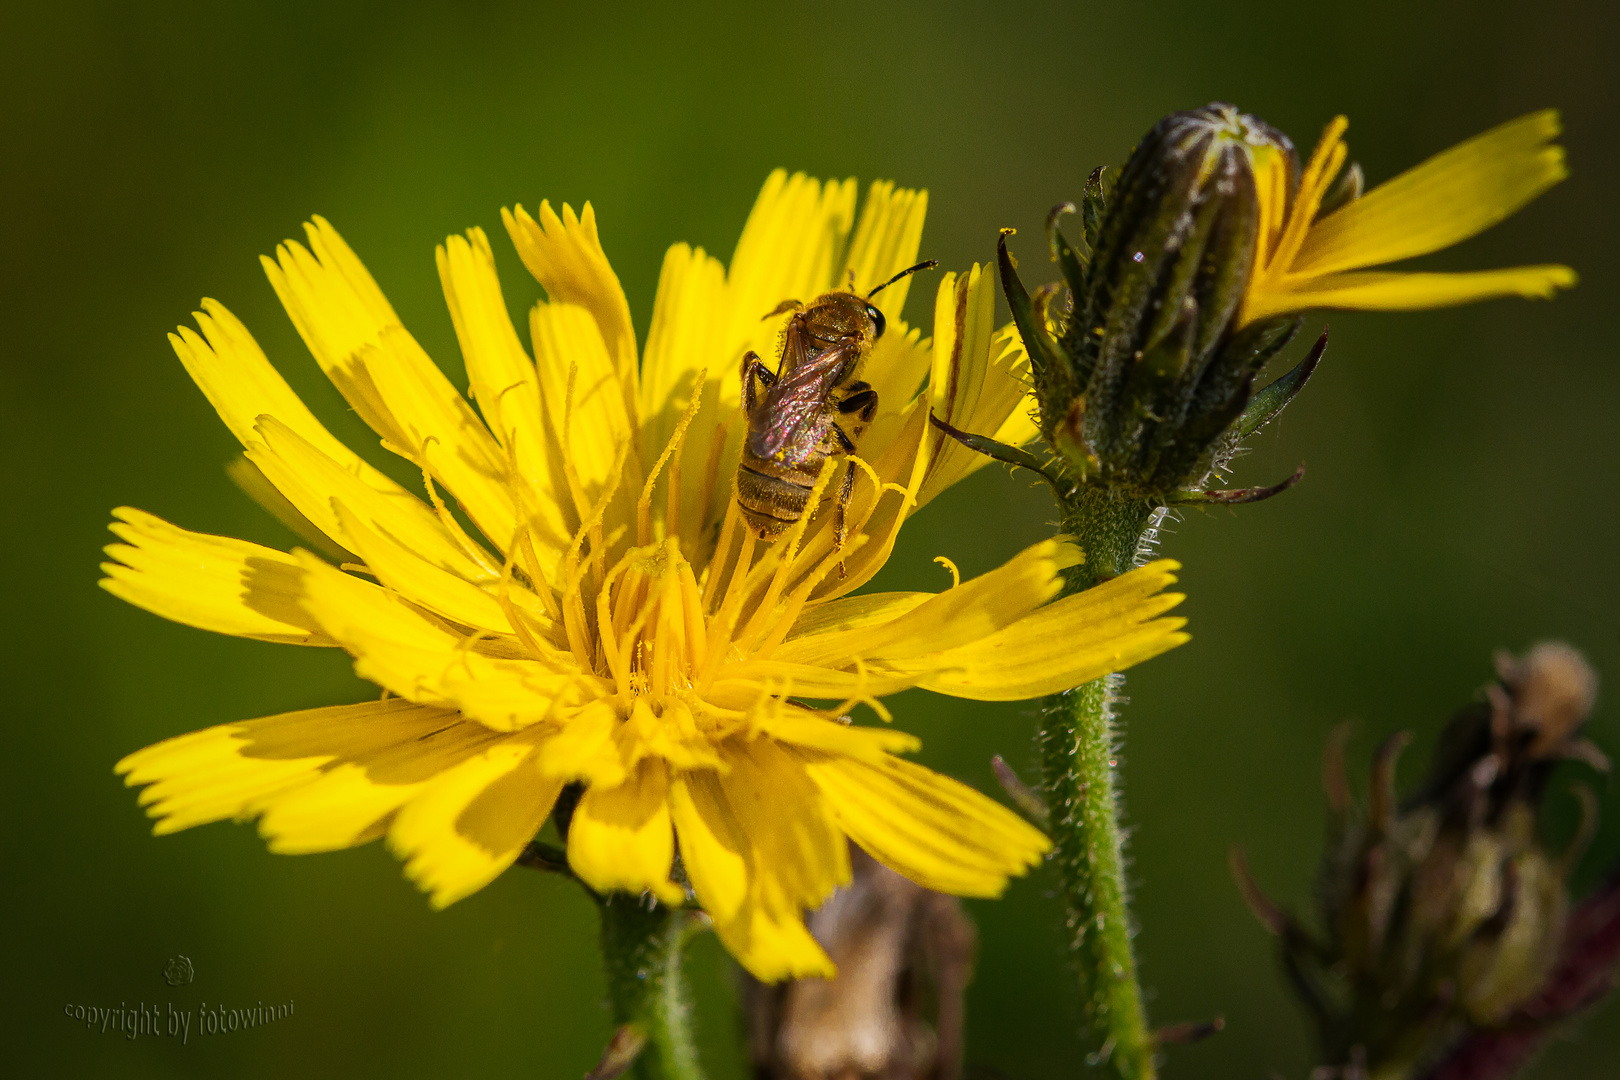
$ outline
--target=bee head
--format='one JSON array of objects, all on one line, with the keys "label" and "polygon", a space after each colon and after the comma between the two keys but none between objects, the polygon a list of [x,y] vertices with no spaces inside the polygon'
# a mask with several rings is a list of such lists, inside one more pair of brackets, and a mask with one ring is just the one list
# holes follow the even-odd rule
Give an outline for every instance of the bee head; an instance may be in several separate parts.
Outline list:
[{"label": "bee head", "polygon": [[874,341],[882,337],[886,328],[886,321],[883,312],[872,303],[868,302],[865,305],[865,313],[873,326],[872,336]]},{"label": "bee head", "polygon": [[[866,295],[865,312],[873,327],[873,340],[881,339],[886,327],[886,321],[882,312],[871,302],[871,298],[889,286],[912,274],[925,269],[931,269],[937,266],[937,260],[926,260],[901,271],[883,283],[875,287]],[[853,284],[853,270],[850,277]]]}]

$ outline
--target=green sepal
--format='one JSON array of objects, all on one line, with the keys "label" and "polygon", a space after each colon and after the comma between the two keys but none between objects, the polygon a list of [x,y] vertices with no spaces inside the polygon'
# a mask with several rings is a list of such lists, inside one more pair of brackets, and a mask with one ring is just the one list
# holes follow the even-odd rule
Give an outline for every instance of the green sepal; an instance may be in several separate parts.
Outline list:
[{"label": "green sepal", "polygon": [[1305,467],[1302,463],[1291,476],[1274,485],[1222,490],[1183,490],[1170,493],[1166,498],[1166,505],[1235,505],[1259,502],[1279,494],[1297,484],[1305,475]]},{"label": "green sepal", "polygon": [[574,875],[564,850],[546,842],[535,840],[528,843],[516,860],[517,865],[571,877]]},{"label": "green sepal", "polygon": [[1087,262],[1090,250],[1078,251],[1066,238],[1058,225],[1062,215],[1075,213],[1077,209],[1073,203],[1066,202],[1057,205],[1049,212],[1046,222],[1047,236],[1053,259],[1059,264],[1064,280],[1072,295],[1079,296],[1084,294]]},{"label": "green sepal", "polygon": [[1254,394],[1235,426],[1239,438],[1246,438],[1274,419],[1293,399],[1305,385],[1324,355],[1328,342],[1328,332],[1326,327],[1305,358],[1294,368]]},{"label": "green sepal", "polygon": [[1089,175],[1085,185],[1081,207],[1081,215],[1084,241],[1089,251],[1094,251],[1097,245],[1106,206],[1107,196],[1104,182],[1106,166],[1099,166]]},{"label": "green sepal", "polygon": [[997,251],[999,275],[1013,320],[1028,353],[1039,392],[1043,429],[1056,422],[1053,407],[1066,401],[1074,395],[1073,373],[1069,362],[1034,311],[1030,296],[1018,275],[1005,239],[1013,230],[1003,229],[998,240]]},{"label": "green sepal", "polygon": [[1052,471],[1051,464],[1021,448],[1000,442],[992,438],[961,431],[930,412],[930,420],[933,425],[949,436],[970,449],[1007,464],[1036,472],[1054,488],[1061,497],[1065,490],[1061,477]]}]

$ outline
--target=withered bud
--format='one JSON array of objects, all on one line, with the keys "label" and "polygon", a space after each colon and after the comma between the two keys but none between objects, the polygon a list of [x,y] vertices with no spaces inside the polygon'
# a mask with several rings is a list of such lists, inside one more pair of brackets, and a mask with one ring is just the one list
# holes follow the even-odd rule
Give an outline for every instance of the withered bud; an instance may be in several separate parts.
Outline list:
[{"label": "withered bud", "polygon": [[928,890],[883,867],[859,849],[851,847],[853,879],[810,916],[806,924],[837,965],[837,975],[831,980],[808,979],[768,986],[747,978],[745,995],[755,1075],[763,1080],[954,1080],[961,1072],[964,993],[971,971],[976,935],[956,898]]},{"label": "withered bud", "polygon": [[[1081,217],[1086,242],[1072,245],[1059,229],[1056,211],[1048,227],[1069,293],[1065,312],[1050,312],[1043,293],[1031,301],[1003,245],[1001,266],[1004,288],[1032,359],[1042,431],[1071,474],[1089,483],[1162,502],[1189,501],[1234,447],[1257,373],[1297,331],[1299,320],[1291,317],[1238,326],[1237,316],[1256,255],[1261,206],[1256,182],[1274,182],[1279,172],[1290,191],[1298,184],[1298,156],[1285,134],[1229,105],[1219,103],[1166,117],[1144,137],[1108,190],[1099,169],[1087,186]],[[1252,426],[1275,414],[1304,382],[1300,377]]]},{"label": "withered bud", "polygon": [[1342,774],[1342,745],[1331,745],[1326,773],[1330,805],[1330,850],[1321,870],[1321,937],[1263,899],[1239,865],[1240,881],[1266,924],[1282,937],[1286,969],[1318,1023],[1325,1065],[1339,1067],[1363,1061],[1371,1076],[1424,1078],[1475,1035],[1523,1021],[1524,1010],[1547,991],[1567,946],[1568,880],[1584,838],[1562,853],[1549,852],[1541,837],[1541,808],[1552,769],[1562,759],[1607,762],[1580,734],[1596,698],[1596,675],[1577,651],[1562,643],[1546,643],[1519,657],[1497,656],[1498,681],[1452,719],[1441,736],[1423,781],[1402,801],[1393,794],[1396,758],[1407,737],[1391,738],[1376,756],[1366,808],[1355,805]]}]

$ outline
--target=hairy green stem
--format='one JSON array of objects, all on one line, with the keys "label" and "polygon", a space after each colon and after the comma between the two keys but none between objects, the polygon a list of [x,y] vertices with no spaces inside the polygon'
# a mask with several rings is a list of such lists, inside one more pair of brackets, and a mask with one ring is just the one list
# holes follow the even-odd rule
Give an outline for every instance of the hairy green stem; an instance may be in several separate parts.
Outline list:
[{"label": "hairy green stem", "polygon": [[633,1025],[646,1040],[630,1074],[642,1080],[703,1080],[692,1030],[692,1011],[682,965],[683,951],[695,928],[696,914],[659,905],[649,909],[639,898],[613,893],[601,899],[601,943],[615,1025]]},{"label": "hairy green stem", "polygon": [[[1154,1042],[1148,1025],[1134,955],[1116,777],[1119,750],[1114,711],[1122,675],[1110,675],[1044,701],[1040,739],[1044,793],[1051,814],[1050,825],[1070,936],[1069,943],[1081,990],[1090,1062],[1125,1080],[1153,1080],[1156,1074]],[[1153,525],[1155,506],[1149,501],[1116,497],[1104,490],[1083,487],[1063,505],[1064,528],[1086,553],[1086,562],[1070,572],[1065,592],[1077,592],[1132,569],[1145,533]]]}]

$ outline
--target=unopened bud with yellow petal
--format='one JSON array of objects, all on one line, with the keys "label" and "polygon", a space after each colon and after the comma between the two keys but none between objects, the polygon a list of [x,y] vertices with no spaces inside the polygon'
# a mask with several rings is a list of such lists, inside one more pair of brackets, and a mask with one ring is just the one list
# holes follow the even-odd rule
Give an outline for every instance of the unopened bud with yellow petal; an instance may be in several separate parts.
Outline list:
[{"label": "unopened bud with yellow petal", "polygon": [[[1416,273],[1381,269],[1383,264],[1432,253],[1471,237],[1520,209],[1566,175],[1556,112],[1542,111],[1499,126],[1367,192],[1360,168],[1348,162],[1344,117],[1334,120],[1304,167],[1287,135],[1230,105],[1217,103],[1164,118],[1146,135],[1110,186],[1094,172],[1081,207],[1061,206],[1048,222],[1050,244],[1064,281],[1029,293],[1003,241],[999,268],[1016,323],[1029,351],[1042,432],[1061,463],[1062,480],[1151,503],[1252,501],[1289,485],[1213,493],[1205,489],[1242,440],[1275,415],[1300,389],[1326,347],[1325,334],[1297,368],[1257,394],[1257,375],[1290,341],[1308,308],[1395,310],[1436,307],[1500,296],[1545,297],[1574,284],[1575,274],[1564,266],[1532,266],[1471,273]],[[1079,209],[1084,239],[1073,244],[1058,227],[1062,212]]]}]

